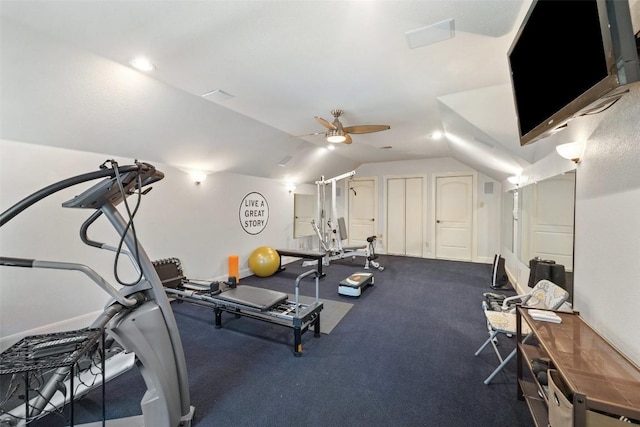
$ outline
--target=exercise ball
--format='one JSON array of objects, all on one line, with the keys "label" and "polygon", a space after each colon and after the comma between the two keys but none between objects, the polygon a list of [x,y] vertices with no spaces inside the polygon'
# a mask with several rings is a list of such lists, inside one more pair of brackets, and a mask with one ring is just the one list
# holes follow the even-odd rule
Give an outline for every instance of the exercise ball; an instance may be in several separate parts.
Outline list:
[{"label": "exercise ball", "polygon": [[266,277],[270,276],[276,272],[280,265],[280,258],[278,252],[273,248],[266,246],[262,246],[255,249],[251,254],[248,261],[249,267],[257,277]]}]

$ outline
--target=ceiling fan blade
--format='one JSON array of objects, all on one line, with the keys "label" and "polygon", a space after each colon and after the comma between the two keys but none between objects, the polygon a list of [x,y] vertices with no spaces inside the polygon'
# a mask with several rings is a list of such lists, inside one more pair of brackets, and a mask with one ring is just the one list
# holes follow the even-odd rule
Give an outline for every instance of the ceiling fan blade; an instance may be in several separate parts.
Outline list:
[{"label": "ceiling fan blade", "polygon": [[343,128],[345,132],[356,134],[360,134],[376,132],[390,129],[390,126],[386,125],[359,125],[355,126],[349,126]]},{"label": "ceiling fan blade", "polygon": [[345,144],[351,144],[353,142],[351,136],[348,134],[346,134],[345,137],[346,138],[345,141],[342,142]]},{"label": "ceiling fan blade", "polygon": [[320,117],[316,116],[315,115],[315,119],[322,125],[327,128],[333,130],[338,128],[333,124],[330,122]]}]

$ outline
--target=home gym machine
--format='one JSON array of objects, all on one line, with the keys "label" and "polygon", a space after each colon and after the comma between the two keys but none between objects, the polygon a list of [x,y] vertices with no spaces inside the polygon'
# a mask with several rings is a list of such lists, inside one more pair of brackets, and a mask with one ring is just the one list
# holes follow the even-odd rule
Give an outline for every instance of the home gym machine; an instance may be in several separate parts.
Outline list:
[{"label": "home gym machine", "polygon": [[[0,265],[82,272],[112,297],[102,314],[86,329],[50,335],[55,339],[39,336],[27,337],[2,353],[1,372],[19,377],[23,373],[26,393],[23,404],[10,411],[3,410],[0,416],[0,425],[23,425],[60,409],[67,403],[71,403],[71,425],[73,421],[74,380],[82,382],[80,375],[97,369],[95,360],[90,367],[84,369],[76,361],[82,352],[96,352],[99,347],[94,331],[98,331],[104,342],[112,342],[133,353],[147,388],[141,402],[142,415],[133,420],[117,420],[118,425],[143,425],[147,427],[190,427],[195,409],[191,406],[187,373],[182,343],[174,316],[163,286],[151,261],[136,236],[133,220],[142,196],[150,191],[146,186],[163,178],[164,174],[150,164],[138,162],[132,165],[120,166],[113,160],[108,160],[96,171],[66,179],[44,188],[22,200],[0,215],[0,227],[31,205],[59,191],[75,185],[98,179],[102,180],[72,199],[63,203],[63,207],[95,210],[81,226],[80,235],[83,243],[96,248],[116,252],[114,273],[121,288],[116,288],[87,265],[66,262],[0,257]],[[120,238],[119,245],[114,247],[90,239],[86,231],[103,214],[116,230]],[[120,254],[128,257],[138,277],[130,283],[125,283],[118,277],[117,264]],[[135,209],[131,210],[126,199],[135,193],[138,197]],[[37,371],[36,378],[46,378],[46,383],[29,383],[30,374]],[[103,385],[103,426],[104,422],[104,377],[95,375],[95,381]],[[127,219],[115,208],[121,202],[126,210]]]},{"label": "home gym machine", "polygon": [[[364,269],[369,269],[370,266],[382,271],[385,269],[376,261],[377,257],[375,250],[376,236],[374,235],[367,238],[367,244],[363,246],[343,246],[342,241],[347,238],[347,232],[344,218],[337,215],[337,190],[336,186],[337,182],[355,176],[355,170],[326,180],[323,175],[320,181],[316,181],[317,193],[318,216],[317,221],[312,220],[311,224],[319,240],[320,250],[326,253],[323,261],[326,266],[333,260],[348,258],[365,257]],[[331,185],[331,215],[327,217],[327,212],[326,205],[327,201],[326,186]],[[316,261],[305,261],[302,265],[314,265]]]},{"label": "home gym machine", "polygon": [[[170,258],[153,262],[155,267],[168,295],[173,298],[183,301],[207,307],[212,308],[215,314],[215,327],[219,330],[222,326],[222,313],[227,312],[237,316],[247,317],[287,327],[292,328],[294,333],[294,356],[302,356],[302,334],[313,327],[315,337],[320,337],[320,313],[323,308],[323,303],[319,299],[319,274],[317,270],[311,270],[301,274],[295,279],[295,297],[292,301],[286,293],[247,285],[236,285],[235,281],[206,283],[199,280],[190,280],[185,277],[182,269],[180,260],[176,258]],[[308,304],[299,303],[299,288],[302,280],[313,275],[315,279],[315,301]]]}]

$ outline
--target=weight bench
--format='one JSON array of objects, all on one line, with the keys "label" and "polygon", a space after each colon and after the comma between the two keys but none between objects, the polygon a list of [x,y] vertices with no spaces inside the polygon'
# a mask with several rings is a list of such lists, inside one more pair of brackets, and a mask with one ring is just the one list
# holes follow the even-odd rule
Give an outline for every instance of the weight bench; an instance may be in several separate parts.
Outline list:
[{"label": "weight bench", "polygon": [[278,271],[282,271],[286,269],[282,265],[282,256],[289,256],[299,258],[315,260],[317,263],[316,269],[320,277],[324,277],[326,273],[323,273],[323,261],[327,253],[324,251],[305,251],[301,250],[281,249],[276,249],[276,250],[280,256],[280,263]]}]

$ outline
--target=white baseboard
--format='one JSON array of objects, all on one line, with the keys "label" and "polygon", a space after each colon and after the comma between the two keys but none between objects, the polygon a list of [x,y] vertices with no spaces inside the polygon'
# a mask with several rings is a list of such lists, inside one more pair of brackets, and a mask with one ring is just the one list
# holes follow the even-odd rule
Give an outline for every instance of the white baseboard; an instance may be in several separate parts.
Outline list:
[{"label": "white baseboard", "polygon": [[[520,295],[525,293],[528,292],[518,281],[517,279],[508,268],[505,264],[505,270],[507,274],[509,281],[513,286],[517,294]],[[526,286],[528,290],[528,283]]]}]

